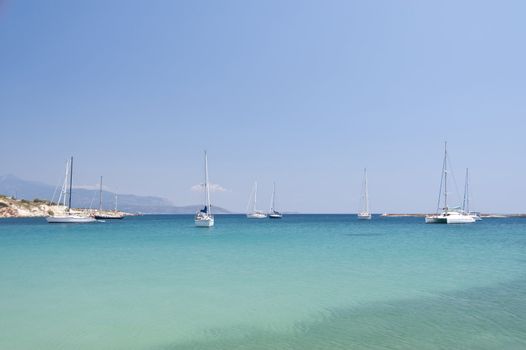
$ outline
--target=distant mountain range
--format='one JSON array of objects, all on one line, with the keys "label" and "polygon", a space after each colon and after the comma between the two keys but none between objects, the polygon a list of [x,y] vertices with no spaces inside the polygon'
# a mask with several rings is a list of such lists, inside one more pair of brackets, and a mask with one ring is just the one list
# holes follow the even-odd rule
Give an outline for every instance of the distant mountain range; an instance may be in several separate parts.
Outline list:
[{"label": "distant mountain range", "polygon": [[[133,213],[138,212],[148,214],[193,214],[203,205],[176,206],[168,200],[164,198],[152,196],[141,196],[129,194],[118,194],[118,209],[122,211]],[[55,191],[55,187],[50,185],[38,182],[24,180],[12,175],[4,175],[0,177],[0,193],[9,196],[15,196],[20,199],[32,200],[37,198],[40,199],[51,200]],[[99,191],[79,188],[73,188],[73,201],[72,206],[79,208],[98,208],[99,202]],[[103,209],[114,209],[115,193],[107,191],[103,191]],[[213,212],[219,214],[226,214],[231,212],[223,208],[218,207],[214,207]],[[59,195],[56,192],[54,200],[56,201]]]}]

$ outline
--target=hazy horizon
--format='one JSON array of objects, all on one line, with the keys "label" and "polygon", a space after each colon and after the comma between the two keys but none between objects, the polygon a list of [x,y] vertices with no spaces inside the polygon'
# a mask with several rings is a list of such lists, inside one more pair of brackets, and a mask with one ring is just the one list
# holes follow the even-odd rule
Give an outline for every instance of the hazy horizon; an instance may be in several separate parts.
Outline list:
[{"label": "hazy horizon", "polygon": [[519,1],[487,2],[469,1],[432,3],[383,1],[371,3],[340,1],[318,2],[268,1],[256,4],[237,1],[169,2],[76,2],[0,1],[0,115],[2,127],[0,173],[54,185],[62,181],[65,159],[75,156],[74,182],[78,186],[97,186],[101,174],[109,191],[164,197],[179,206],[200,203],[202,195],[195,188],[203,179],[203,150],[208,150],[211,182],[217,186],[211,197],[214,205],[243,213],[254,181],[258,181],[258,208],[267,210],[274,180],[277,187],[277,204],[279,210],[312,213],[352,213],[359,210],[363,168],[368,168],[371,212],[433,212],[436,208],[444,143],[447,139],[458,190],[462,193],[465,168],[470,167],[473,211],[526,213],[526,166],[522,160],[526,146],[526,94],[525,3]]}]

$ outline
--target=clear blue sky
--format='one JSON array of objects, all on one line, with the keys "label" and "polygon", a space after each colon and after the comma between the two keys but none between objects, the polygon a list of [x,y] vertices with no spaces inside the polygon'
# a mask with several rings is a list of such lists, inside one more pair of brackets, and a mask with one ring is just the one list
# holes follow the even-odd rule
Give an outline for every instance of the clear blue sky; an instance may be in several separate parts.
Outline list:
[{"label": "clear blue sky", "polygon": [[12,173],[23,178],[56,184],[62,176],[64,160],[71,154],[76,158],[76,183],[93,185],[102,174],[110,188],[120,192],[164,196],[179,205],[198,203],[201,195],[189,189],[202,179],[202,150],[209,149],[211,181],[225,187],[227,192],[213,193],[213,203],[237,211],[245,208],[253,181],[259,180],[261,208],[267,208],[273,179],[278,183],[278,205],[285,210],[313,212],[357,212],[363,167],[368,167],[372,211],[429,211],[435,208],[440,176],[443,141],[448,139],[454,170],[461,189],[465,166],[472,172],[473,205],[482,211],[526,212],[526,1],[62,1],[3,1],[0,6],[0,174]]}]

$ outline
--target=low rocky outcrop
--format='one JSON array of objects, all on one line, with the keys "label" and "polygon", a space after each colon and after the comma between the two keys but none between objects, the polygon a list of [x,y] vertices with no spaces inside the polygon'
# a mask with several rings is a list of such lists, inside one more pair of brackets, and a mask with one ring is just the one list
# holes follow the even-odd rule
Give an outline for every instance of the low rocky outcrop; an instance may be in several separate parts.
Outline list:
[{"label": "low rocky outcrop", "polygon": [[[52,215],[56,215],[65,214],[67,207],[59,205],[46,200],[34,199],[33,200],[17,199],[8,196],[0,195],[0,218],[23,217],[44,217]],[[72,209],[71,212],[76,213],[90,214],[93,212],[88,209]],[[111,213],[122,215],[126,215],[128,213],[120,212],[112,212]]]}]

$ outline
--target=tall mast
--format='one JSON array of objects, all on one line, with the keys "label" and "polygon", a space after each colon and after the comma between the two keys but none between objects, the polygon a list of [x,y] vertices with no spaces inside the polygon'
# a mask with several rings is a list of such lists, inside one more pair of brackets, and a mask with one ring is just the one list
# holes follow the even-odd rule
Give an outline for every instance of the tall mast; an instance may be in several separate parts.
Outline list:
[{"label": "tall mast", "polygon": [[71,156],[70,161],[70,171],[69,188],[69,197],[68,206],[68,210],[71,209],[72,195],[72,186],[73,162],[73,156]]},{"label": "tall mast", "polygon": [[447,140],[445,143],[444,162],[444,167],[443,165],[444,171],[444,208],[447,212],[448,207],[447,204],[447,198],[448,194],[447,189],[447,172],[448,174],[447,165]]},{"label": "tall mast", "polygon": [[469,171],[470,170],[466,169],[466,209],[469,214],[470,206],[470,200],[469,183]]},{"label": "tall mast", "polygon": [[367,171],[365,167],[364,169],[364,191],[365,205],[365,209],[366,213],[369,213],[368,196],[367,176]]},{"label": "tall mast", "polygon": [[462,208],[464,212],[469,213],[469,172],[468,168],[466,168],[465,181],[464,195],[463,204]]},{"label": "tall mast", "polygon": [[271,205],[271,212],[274,212],[275,210],[275,182],[273,182],[273,189]]},{"label": "tall mast", "polygon": [[103,178],[104,177],[100,176],[100,181],[99,198],[99,211],[102,211],[102,184]]},{"label": "tall mast", "polygon": [[63,183],[61,188],[60,195],[58,200],[58,204],[61,205],[66,206],[66,204],[68,193],[69,167],[70,165],[69,158],[66,162],[65,171],[65,175]]},{"label": "tall mast", "polygon": [[118,196],[115,192],[114,197],[115,204],[114,211],[117,211],[117,206]]},{"label": "tall mast", "polygon": [[208,172],[207,156],[207,152],[205,149],[204,153],[205,157],[204,156],[205,164],[205,204],[207,209],[207,213],[210,213],[211,208],[210,207],[210,195],[209,191]]},{"label": "tall mast", "polygon": [[254,211],[258,210],[256,209],[257,205],[257,181],[255,182],[254,193]]}]

